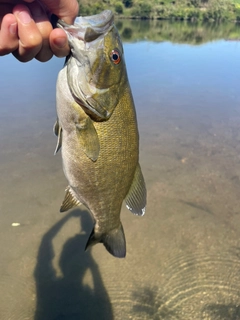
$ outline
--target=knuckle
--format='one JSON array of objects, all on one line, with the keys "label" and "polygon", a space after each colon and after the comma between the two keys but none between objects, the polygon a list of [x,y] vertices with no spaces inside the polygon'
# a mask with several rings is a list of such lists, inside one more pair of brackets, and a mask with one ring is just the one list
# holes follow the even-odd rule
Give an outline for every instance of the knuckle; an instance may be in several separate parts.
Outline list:
[{"label": "knuckle", "polygon": [[13,44],[12,45],[8,44],[8,46],[4,46],[0,45],[0,56],[3,56],[8,54],[14,51],[14,49],[15,51],[17,46]]},{"label": "knuckle", "polygon": [[26,51],[20,50],[23,48],[19,47],[18,49],[12,52],[12,53],[16,59],[20,61],[21,62],[27,62],[31,60],[35,57],[35,53],[31,51],[29,52],[30,51]]},{"label": "knuckle", "polygon": [[52,30],[52,26],[51,26],[50,22],[46,21],[48,22],[45,22],[37,23],[38,29],[41,34],[43,39],[49,39],[50,34]]},{"label": "knuckle", "polygon": [[0,48],[0,56],[3,56],[8,54],[12,52],[11,51],[4,49]]},{"label": "knuckle", "polygon": [[25,38],[23,42],[21,39],[20,37],[20,40],[21,46],[26,50],[31,50],[42,46],[42,38],[40,34],[29,34],[29,35],[26,40]]},{"label": "knuckle", "polygon": [[50,52],[46,52],[48,53],[39,53],[38,56],[37,54],[35,58],[39,61],[42,62],[46,62],[50,60],[52,58],[53,54]]},{"label": "knuckle", "polygon": [[39,61],[41,62],[45,62],[51,59],[53,55],[53,53],[50,48],[48,39],[44,39],[42,45],[41,50],[37,53],[35,58]]},{"label": "knuckle", "polygon": [[15,52],[13,52],[14,57],[21,62],[23,62],[23,63],[31,61],[34,57],[30,56],[23,55],[19,55],[19,53]]}]

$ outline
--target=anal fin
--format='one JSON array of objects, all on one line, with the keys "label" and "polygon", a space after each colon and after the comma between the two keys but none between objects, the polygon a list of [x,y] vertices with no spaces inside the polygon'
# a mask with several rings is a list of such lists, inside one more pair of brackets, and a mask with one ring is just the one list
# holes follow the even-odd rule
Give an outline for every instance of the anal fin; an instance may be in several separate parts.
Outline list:
[{"label": "anal fin", "polygon": [[126,197],[125,200],[127,208],[133,213],[140,216],[144,215],[145,211],[146,203],[146,194],[147,196],[146,188],[140,165],[138,164],[136,168],[132,184]]},{"label": "anal fin", "polygon": [[70,186],[68,186],[65,191],[66,191],[65,197],[60,209],[60,212],[64,212],[74,207],[82,205],[81,204],[81,202],[77,199],[76,198]]}]

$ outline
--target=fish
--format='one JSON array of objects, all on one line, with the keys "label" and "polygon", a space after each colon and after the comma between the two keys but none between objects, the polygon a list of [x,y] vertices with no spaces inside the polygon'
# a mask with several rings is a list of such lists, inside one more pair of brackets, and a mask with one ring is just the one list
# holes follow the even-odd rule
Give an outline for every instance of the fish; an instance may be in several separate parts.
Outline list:
[{"label": "fish", "polygon": [[58,19],[57,26],[66,32],[71,51],[58,75],[56,90],[56,99],[57,119],[53,130],[57,137],[57,143],[55,154],[61,149],[63,169],[68,183],[64,200],[59,211],[64,212],[74,207],[82,204],[86,206],[92,215],[94,226],[86,245],[86,249],[98,243],[103,243],[108,252],[115,257],[122,258],[126,257],[126,239],[120,217],[123,200],[128,208],[134,215],[143,216],[145,212],[147,191],[139,162],[139,135],[134,101],[128,79],[121,39],[114,22],[114,16],[111,10],[106,10],[96,15],[76,18],[73,25],[69,25]]}]

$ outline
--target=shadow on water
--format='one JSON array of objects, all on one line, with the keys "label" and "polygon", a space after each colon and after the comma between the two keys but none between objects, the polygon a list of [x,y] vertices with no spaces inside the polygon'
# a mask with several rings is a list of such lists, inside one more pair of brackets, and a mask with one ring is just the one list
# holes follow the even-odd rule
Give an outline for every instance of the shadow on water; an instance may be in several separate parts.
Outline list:
[{"label": "shadow on water", "polygon": [[[112,308],[97,265],[91,255],[91,250],[85,252],[84,248],[88,238],[88,234],[82,234],[82,232],[91,228],[92,222],[87,212],[78,209],[71,212],[65,216],[50,229],[43,237],[39,250],[37,263],[34,274],[36,283],[37,300],[35,320],[59,320],[100,319],[108,320],[113,319]],[[66,241],[63,247],[59,262],[59,266],[62,273],[61,277],[57,277],[53,264],[54,253],[53,244],[54,239],[68,220],[72,218],[76,219],[76,217],[80,217],[81,227],[81,234],[78,234]],[[91,273],[93,288],[83,283],[84,276],[87,271]]]}]

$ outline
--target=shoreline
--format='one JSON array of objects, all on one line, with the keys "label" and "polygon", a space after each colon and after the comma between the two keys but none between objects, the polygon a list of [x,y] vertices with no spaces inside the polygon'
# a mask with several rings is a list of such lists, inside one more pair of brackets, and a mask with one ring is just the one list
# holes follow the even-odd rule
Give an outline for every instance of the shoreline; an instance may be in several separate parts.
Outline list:
[{"label": "shoreline", "polygon": [[219,23],[226,22],[239,23],[240,25],[240,19],[231,20],[221,19],[215,19],[217,20],[211,19],[204,19],[188,18],[184,18],[170,17],[166,18],[158,17],[147,17],[135,16],[131,16],[117,15],[115,12],[115,19],[118,20],[142,20],[161,21],[177,21],[196,22],[202,22]]}]

